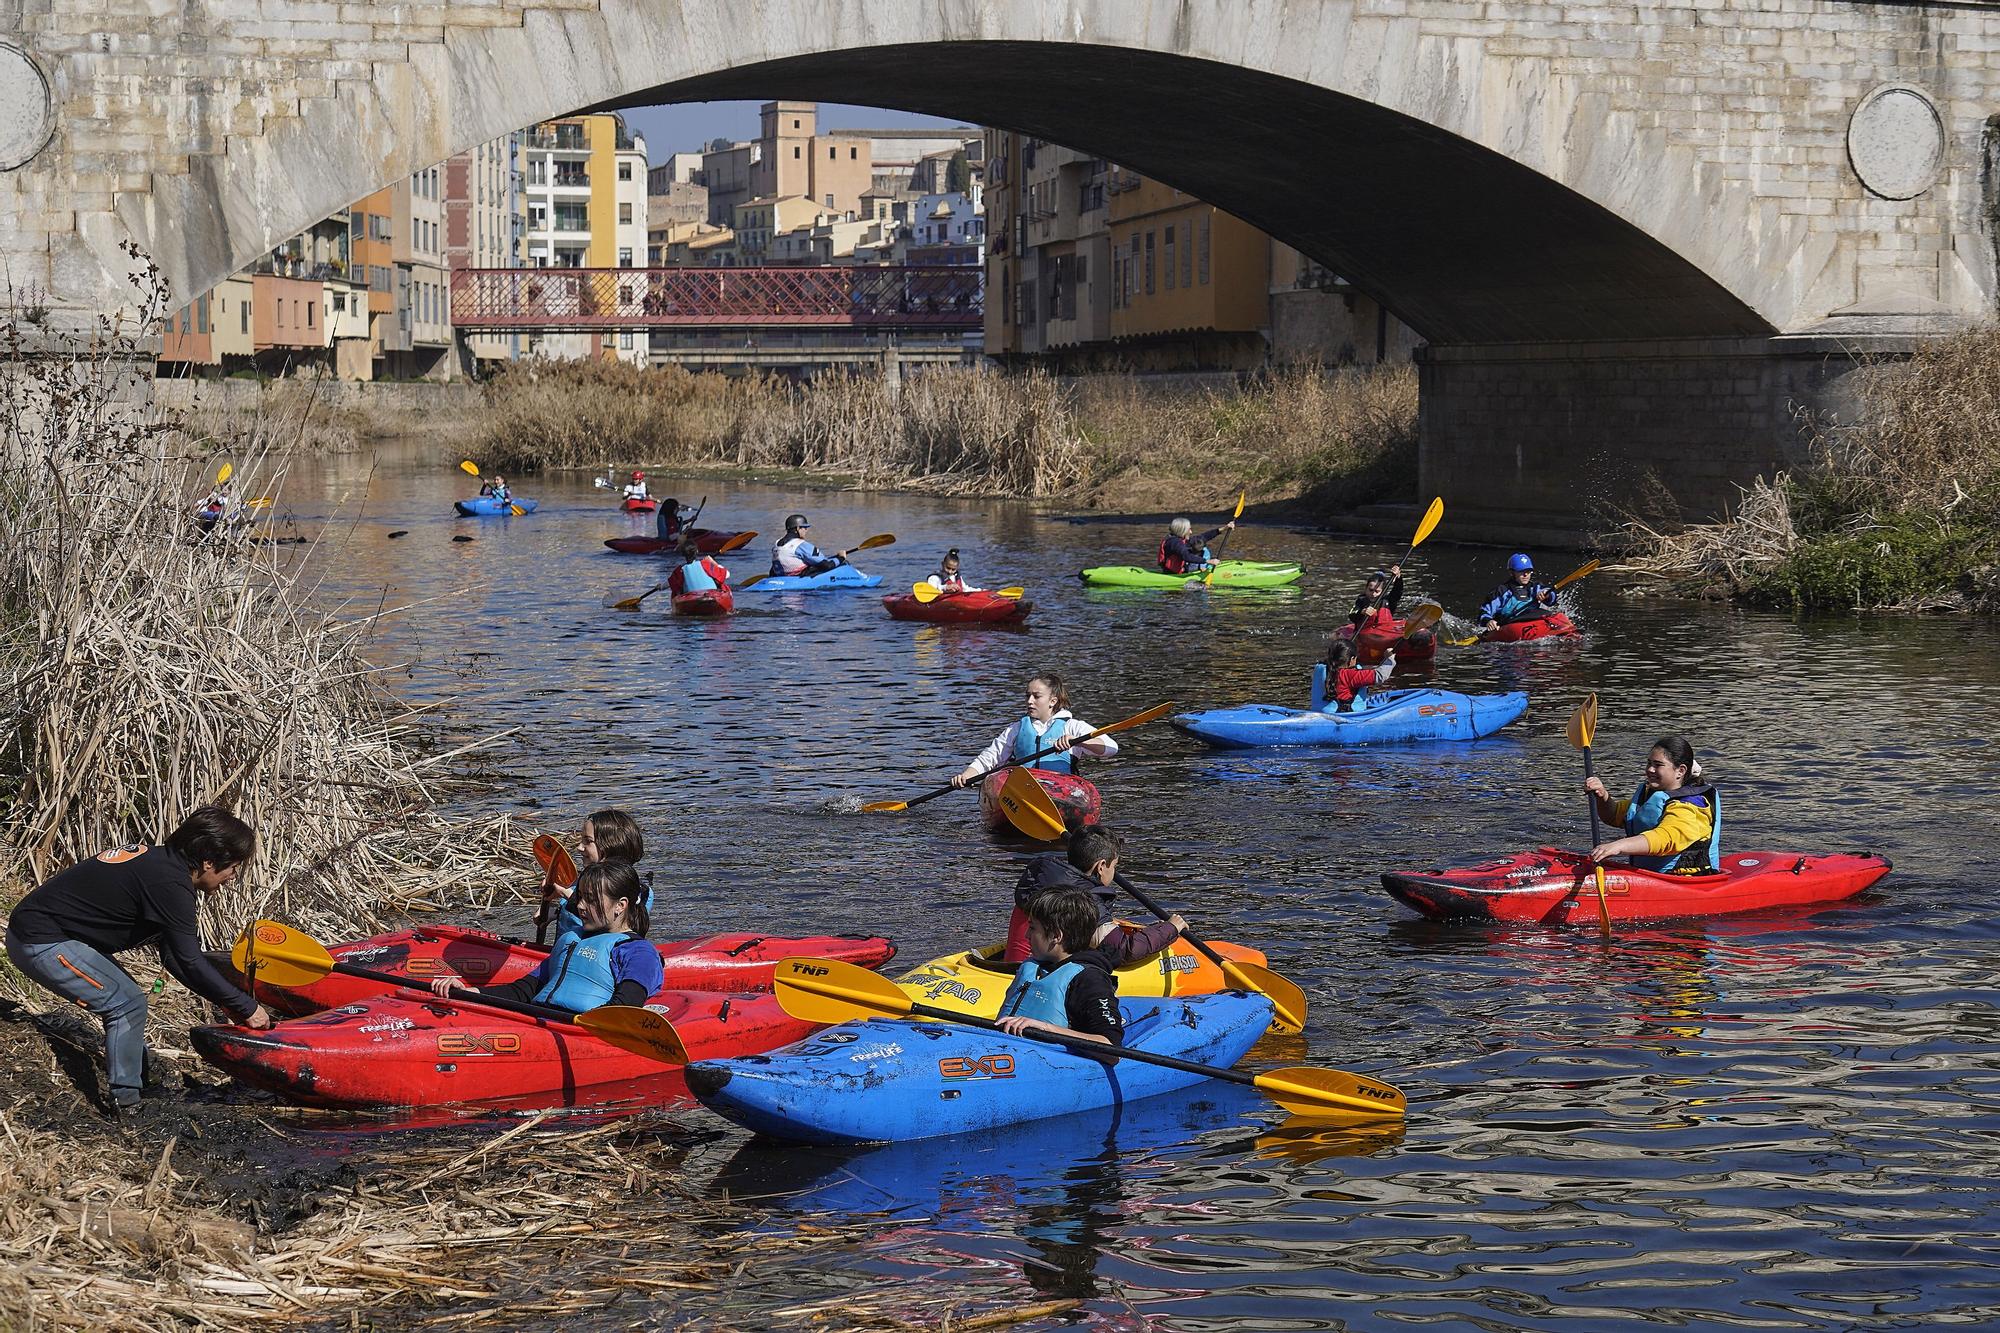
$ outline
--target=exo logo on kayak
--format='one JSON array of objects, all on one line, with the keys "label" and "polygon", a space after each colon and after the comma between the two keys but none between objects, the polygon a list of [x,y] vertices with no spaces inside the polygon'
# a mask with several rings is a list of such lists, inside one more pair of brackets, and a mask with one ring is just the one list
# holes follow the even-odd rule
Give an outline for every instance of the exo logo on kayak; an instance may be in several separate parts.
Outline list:
[{"label": "exo logo on kayak", "polygon": [[1454,716],[1457,710],[1455,703],[1447,702],[1442,702],[1420,706],[1417,710],[1418,716]]},{"label": "exo logo on kayak", "polygon": [[446,1055],[504,1055],[517,1054],[521,1048],[520,1035],[512,1033],[478,1034],[474,1033],[446,1032],[437,1035],[437,1052]]},{"label": "exo logo on kayak", "polygon": [[993,1053],[976,1057],[950,1057],[938,1060],[939,1075],[948,1079],[988,1079],[1011,1078],[1015,1075],[1015,1060],[1009,1053]]},{"label": "exo logo on kayak", "polygon": [[496,969],[495,961],[473,954],[459,961],[456,968],[441,959],[422,957],[410,957],[404,965],[404,974],[410,977],[425,979],[441,977],[479,979],[490,976]]}]

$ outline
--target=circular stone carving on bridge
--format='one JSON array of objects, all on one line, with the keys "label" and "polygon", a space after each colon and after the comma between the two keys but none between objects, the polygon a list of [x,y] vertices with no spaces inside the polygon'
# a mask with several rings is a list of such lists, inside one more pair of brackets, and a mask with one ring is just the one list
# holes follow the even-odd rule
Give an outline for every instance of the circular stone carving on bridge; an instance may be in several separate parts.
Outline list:
[{"label": "circular stone carving on bridge", "polygon": [[26,52],[13,44],[0,42],[0,170],[12,170],[33,159],[48,142],[54,130],[54,117],[49,86],[40,68]]},{"label": "circular stone carving on bridge", "polygon": [[1898,200],[1914,198],[1930,188],[1940,173],[1944,159],[1945,139],[1943,121],[1931,100],[1920,88],[1894,83],[1872,90],[1852,112],[1847,138],[1851,165],[1866,189],[1883,198]]}]

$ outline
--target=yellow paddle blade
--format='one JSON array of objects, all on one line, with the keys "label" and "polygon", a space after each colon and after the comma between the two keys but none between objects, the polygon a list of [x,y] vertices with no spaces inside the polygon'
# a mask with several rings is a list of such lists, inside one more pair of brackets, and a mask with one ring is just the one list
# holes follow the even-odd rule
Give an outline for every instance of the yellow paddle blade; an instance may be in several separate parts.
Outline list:
[{"label": "yellow paddle blade", "polygon": [[271,507],[274,502],[273,498],[268,496],[260,496],[245,501],[244,506],[249,509],[262,509]]},{"label": "yellow paddle blade", "polygon": [[1606,878],[1603,866],[1600,862],[1594,866],[1598,913],[1602,932],[1607,938],[1612,932],[1612,926],[1608,908]]},{"label": "yellow paddle blade", "polygon": [[1247,497],[1247,491],[1240,491],[1238,500],[1235,507],[1231,520],[1240,519],[1244,511]]},{"label": "yellow paddle blade", "polygon": [[468,459],[460,462],[458,466],[460,470],[472,476],[477,477],[481,475],[480,469],[475,463]]},{"label": "yellow paddle blade", "polygon": [[1434,498],[1416,529],[1410,545],[1411,550],[1422,544],[1440,524],[1444,510],[1444,504],[1441,496]]},{"label": "yellow paddle blade", "polygon": [[1339,1070],[1293,1066],[1254,1075],[1253,1083],[1287,1111],[1300,1116],[1357,1115],[1379,1120],[1404,1117],[1407,1103],[1402,1092],[1385,1082]]},{"label": "yellow paddle blade", "polygon": [[510,504],[510,514],[514,516],[523,516],[527,511],[517,504]]},{"label": "yellow paddle blade", "polygon": [[1600,567],[1600,560],[1592,559],[1559,580],[1552,586],[1552,590],[1559,590],[1597,571]]},{"label": "yellow paddle blade", "polygon": [[1593,692],[1573,715],[1567,727],[1567,738],[1573,747],[1583,750],[1591,748],[1596,727],[1598,710],[1597,697]]},{"label": "yellow paddle blade", "polygon": [[684,1044],[671,1023],[665,1016],[649,1008],[607,1005],[578,1014],[575,1019],[576,1026],[606,1042],[626,1050],[670,1064],[686,1064],[689,1058]]},{"label": "yellow paddle blade", "polygon": [[1470,646],[1479,642],[1477,635],[1442,640],[1447,646],[1459,647]]},{"label": "yellow paddle blade", "polygon": [[746,531],[738,533],[718,547],[715,554],[721,554],[731,552],[747,545],[759,535],[754,531]]},{"label": "yellow paddle blade", "polygon": [[774,990],[782,1008],[791,1017],[807,1022],[831,1024],[871,1017],[908,1015],[914,1005],[910,997],[891,981],[864,968],[835,960],[798,957],[782,960],[774,971]]},{"label": "yellow paddle blade", "polygon": [[893,813],[908,810],[908,801],[884,801],[866,804],[859,808],[862,813]]},{"label": "yellow paddle blade", "polygon": [[232,962],[239,974],[261,981],[283,987],[307,985],[325,976],[334,969],[335,961],[322,945],[312,938],[279,923],[268,919],[256,921],[239,936],[231,952]]},{"label": "yellow paddle blade", "polygon": [[1056,841],[1064,837],[1066,831],[1062,814],[1048,794],[1025,768],[1016,768],[1009,771],[998,797],[999,804],[1013,826],[1028,836],[1043,841]]},{"label": "yellow paddle blade", "polygon": [[937,587],[926,581],[920,581],[912,585],[912,595],[921,603],[927,604],[936,600],[943,595]]},{"label": "yellow paddle blade", "polygon": [[1441,605],[1433,602],[1427,602],[1415,607],[1405,619],[1402,637],[1408,639],[1433,627],[1441,620],[1443,613]]},{"label": "yellow paddle blade", "polygon": [[893,544],[897,540],[893,534],[881,534],[867,537],[849,550],[868,550]]},{"label": "yellow paddle blade", "polygon": [[233,463],[226,462],[219,467],[216,476],[216,484],[220,485],[226,483],[234,473]]},{"label": "yellow paddle blade", "polygon": [[1307,997],[1300,987],[1268,968],[1251,962],[1222,956],[1222,971],[1233,986],[1265,995],[1274,1003],[1274,1017],[1271,1027],[1280,1032],[1295,1033],[1303,1031],[1307,1015]]},{"label": "yellow paddle blade", "polygon": [[577,869],[569,853],[558,838],[553,835],[545,833],[537,836],[533,845],[533,853],[538,864],[551,876],[552,882],[566,886],[574,884],[578,876]]},{"label": "yellow paddle blade", "polygon": [[607,597],[604,604],[609,608],[627,611],[638,609],[643,602],[667,585],[657,584],[637,596],[614,600]]},{"label": "yellow paddle blade", "polygon": [[1014,585],[997,590],[997,595],[1018,600],[1024,596],[1026,590],[1024,586]]}]

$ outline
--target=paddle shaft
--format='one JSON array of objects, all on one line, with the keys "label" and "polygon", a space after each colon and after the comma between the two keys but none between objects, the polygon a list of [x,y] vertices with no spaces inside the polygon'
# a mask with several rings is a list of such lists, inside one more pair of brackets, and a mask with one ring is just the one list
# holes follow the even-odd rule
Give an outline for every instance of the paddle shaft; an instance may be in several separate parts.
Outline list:
[{"label": "paddle shaft", "polygon": [[[977,776],[980,781],[991,774],[1030,764],[1035,761],[1061,752],[1061,747],[1050,746],[1035,752],[1022,759],[1012,760],[981,772]],[[913,807],[960,789],[956,786],[948,785],[915,798],[906,803],[906,807]],[[1071,749],[1110,730],[1110,728],[1101,728],[1071,742],[1067,748]],[[964,789],[973,790],[973,783],[969,780]]]},{"label": "paddle shaft", "polygon": [[[576,1016],[568,1011],[549,1006],[468,992],[469,998],[461,998],[461,992],[455,992],[449,1003],[491,1008],[527,1017],[576,1026]],[[330,971],[384,984],[399,989],[406,989],[437,999],[428,987],[412,978],[376,971],[334,960]]]},{"label": "paddle shaft", "polygon": [[[1592,857],[1591,861],[1594,877],[1600,925],[1608,938],[1611,932],[1611,925],[1608,907],[1605,873],[1601,864]],[[1596,796],[1587,791],[1586,795],[1589,806],[1591,837],[1590,845],[1593,849],[1598,845],[1600,832]],[[1582,751],[1587,782],[1595,775],[1591,747],[1585,744]]]},{"label": "paddle shaft", "polygon": [[[1125,1059],[1198,1074],[1251,1087],[1258,1087],[1254,1074],[1183,1060],[1173,1057],[1044,1030],[1029,1030],[1016,1035],[1022,1038],[1064,1047],[1078,1053],[1110,1059]],[[951,1011],[919,1003],[912,1003],[908,1011],[909,1015],[943,1020],[998,1032],[1004,1031],[999,1022],[973,1015]]]},{"label": "paddle shaft", "polygon": [[[1163,921],[1170,919],[1170,914],[1148,895],[1128,880],[1121,877],[1114,882],[1157,918]],[[1206,941],[1183,929],[1180,936],[1218,968],[1227,971],[1228,963]]]}]

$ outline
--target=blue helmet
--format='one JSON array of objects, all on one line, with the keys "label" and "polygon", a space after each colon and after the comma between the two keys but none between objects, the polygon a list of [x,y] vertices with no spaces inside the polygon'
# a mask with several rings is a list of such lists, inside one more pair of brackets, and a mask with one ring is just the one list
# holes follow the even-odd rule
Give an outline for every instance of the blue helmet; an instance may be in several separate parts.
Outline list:
[{"label": "blue helmet", "polygon": [[1531,558],[1524,553],[1517,553],[1510,556],[1508,566],[1511,572],[1532,571],[1534,567]]}]

